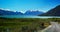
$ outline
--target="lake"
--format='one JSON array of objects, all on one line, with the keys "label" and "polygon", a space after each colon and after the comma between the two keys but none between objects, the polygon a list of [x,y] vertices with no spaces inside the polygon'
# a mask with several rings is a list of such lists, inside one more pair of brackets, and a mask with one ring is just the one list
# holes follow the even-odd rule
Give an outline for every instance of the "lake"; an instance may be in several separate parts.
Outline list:
[{"label": "lake", "polygon": [[60,18],[60,16],[35,16],[23,15],[1,15],[0,17],[11,18]]}]

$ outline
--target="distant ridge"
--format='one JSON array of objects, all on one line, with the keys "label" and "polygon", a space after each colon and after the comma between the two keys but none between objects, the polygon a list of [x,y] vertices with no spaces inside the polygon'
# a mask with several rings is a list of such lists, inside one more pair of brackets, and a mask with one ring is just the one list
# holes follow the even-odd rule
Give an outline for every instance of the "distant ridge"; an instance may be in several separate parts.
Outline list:
[{"label": "distant ridge", "polygon": [[4,10],[0,9],[0,15],[24,15],[20,12],[16,12]]},{"label": "distant ridge", "polygon": [[24,15],[35,15],[33,16],[37,15],[36,16],[40,14],[43,14],[44,12],[36,10],[37,11],[33,11],[29,10],[27,11],[26,11]]},{"label": "distant ridge", "polygon": [[48,12],[38,16],[60,16],[60,5],[59,5],[54,8],[48,11]]},{"label": "distant ridge", "polygon": [[0,15],[25,15],[29,16],[27,15],[32,16],[30,15],[35,16],[36,16],[40,14],[41,14],[45,13],[41,11],[36,10],[38,11],[33,11],[29,10],[24,13],[20,12],[15,12],[7,10],[0,9]]}]

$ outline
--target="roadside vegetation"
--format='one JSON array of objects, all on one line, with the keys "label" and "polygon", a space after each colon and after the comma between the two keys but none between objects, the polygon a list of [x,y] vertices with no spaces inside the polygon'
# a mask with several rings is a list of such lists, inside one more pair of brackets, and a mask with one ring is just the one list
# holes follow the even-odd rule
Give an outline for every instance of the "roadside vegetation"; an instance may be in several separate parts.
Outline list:
[{"label": "roadside vegetation", "polygon": [[60,24],[59,20],[60,22],[60,18],[43,18],[45,19],[41,18],[0,18],[0,32],[35,32],[33,31],[38,32],[36,31],[41,30],[49,26],[50,24],[50,22],[55,21],[55,22],[59,22]]}]

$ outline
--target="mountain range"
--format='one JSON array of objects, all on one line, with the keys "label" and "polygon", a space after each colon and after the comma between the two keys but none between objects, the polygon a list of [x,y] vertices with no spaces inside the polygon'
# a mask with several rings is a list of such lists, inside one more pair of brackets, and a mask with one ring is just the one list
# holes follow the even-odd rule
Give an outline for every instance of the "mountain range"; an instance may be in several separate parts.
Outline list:
[{"label": "mountain range", "polygon": [[44,12],[36,11],[29,11],[31,10],[24,12],[26,13],[16,12],[5,10],[0,9],[0,15],[38,15],[43,13]]},{"label": "mountain range", "polygon": [[54,8],[45,13],[38,15],[41,16],[60,16],[60,5],[59,5]]},{"label": "mountain range", "polygon": [[24,15],[20,12],[16,12],[5,10],[0,9],[0,15]]},{"label": "mountain range", "polygon": [[40,13],[40,15],[44,13],[45,12],[40,11],[36,10],[38,11],[33,11],[27,10],[29,11],[26,11],[24,15],[39,15]]},{"label": "mountain range", "polygon": [[45,13],[41,11],[36,10],[38,11],[33,11],[29,10],[24,13],[20,12],[15,12],[6,10],[0,9],[0,15],[31,15],[38,16],[36,15],[43,16],[60,16],[60,5],[59,5],[54,8],[49,10],[49,11]]}]

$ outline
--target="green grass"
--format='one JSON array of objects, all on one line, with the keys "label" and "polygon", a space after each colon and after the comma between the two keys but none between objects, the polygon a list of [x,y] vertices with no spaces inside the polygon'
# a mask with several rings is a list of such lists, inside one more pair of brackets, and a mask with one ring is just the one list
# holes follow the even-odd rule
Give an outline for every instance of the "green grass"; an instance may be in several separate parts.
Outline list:
[{"label": "green grass", "polygon": [[[9,18],[0,18],[0,32],[7,29],[8,27],[10,30],[10,32],[16,32],[14,31],[19,32],[17,31],[23,32],[21,31],[26,32],[26,30],[29,31],[33,32],[31,31],[34,30],[41,30],[45,28],[46,27],[48,27],[43,25],[45,24],[43,23],[48,23],[48,26],[49,26],[51,21],[54,21],[59,22],[60,20],[60,18],[51,18],[47,19],[46,17],[46,19],[36,18],[11,18],[13,19]],[[26,29],[26,27],[27,27],[27,28]],[[25,30],[24,31],[24,29],[25,29]]]}]

